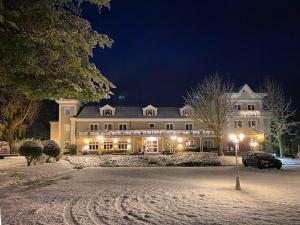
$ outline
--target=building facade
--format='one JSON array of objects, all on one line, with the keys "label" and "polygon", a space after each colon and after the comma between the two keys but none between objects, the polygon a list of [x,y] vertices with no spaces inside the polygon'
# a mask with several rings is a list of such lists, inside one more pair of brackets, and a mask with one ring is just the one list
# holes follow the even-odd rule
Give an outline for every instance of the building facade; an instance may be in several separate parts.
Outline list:
[{"label": "building facade", "polygon": [[[202,131],[195,129],[193,122],[188,116],[191,111],[190,106],[176,107],[157,107],[150,105],[143,107],[114,107],[109,105],[99,106],[101,105],[82,106],[80,102],[76,100],[62,100],[57,102],[59,105],[59,121],[51,121],[51,139],[57,141],[62,149],[66,148],[70,145],[76,145],[79,153],[84,151],[91,152],[131,152],[160,153],[165,150],[170,151],[183,151],[187,149],[197,149],[202,150],[218,148],[219,144],[211,131]],[[263,100],[264,94],[253,92],[248,85],[244,85],[237,93],[233,93],[232,96],[236,101],[236,114],[228,123],[226,130],[226,137],[223,144],[225,150],[233,150],[233,145],[227,137],[231,133],[243,133],[245,136],[244,142],[240,143],[240,150],[259,150],[264,137],[264,129],[270,125],[270,118],[267,113],[263,109]]]}]

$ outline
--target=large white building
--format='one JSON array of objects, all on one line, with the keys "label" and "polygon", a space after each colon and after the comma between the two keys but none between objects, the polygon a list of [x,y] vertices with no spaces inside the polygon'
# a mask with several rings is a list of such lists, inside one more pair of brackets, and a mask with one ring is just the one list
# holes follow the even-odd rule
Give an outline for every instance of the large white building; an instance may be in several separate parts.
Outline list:
[{"label": "large white building", "polygon": [[[100,106],[102,105],[82,106],[80,102],[76,100],[62,100],[57,102],[59,105],[59,121],[51,121],[51,139],[57,141],[63,149],[70,145],[77,145],[77,152],[87,151],[94,152],[98,151],[105,152],[117,151],[124,152],[124,151],[135,152],[142,151],[146,153],[159,153],[164,150],[179,151],[194,148],[202,150],[207,149],[217,148],[218,144],[212,132],[206,131],[201,131],[194,129],[193,121],[187,116],[190,110],[189,106],[177,107],[157,107],[150,105],[143,107],[115,107],[108,105]],[[244,85],[238,92],[231,96],[237,100],[236,108],[237,113],[228,124],[226,131],[226,137],[231,133],[242,133],[246,136],[244,140],[240,145],[240,150],[248,150],[252,148],[259,149],[264,137],[264,129],[270,125],[270,116],[263,110],[263,98],[265,95],[261,93],[255,93],[248,85]],[[225,138],[224,149],[228,150],[232,148],[232,144],[228,138]],[[256,146],[249,143],[256,143]]]}]

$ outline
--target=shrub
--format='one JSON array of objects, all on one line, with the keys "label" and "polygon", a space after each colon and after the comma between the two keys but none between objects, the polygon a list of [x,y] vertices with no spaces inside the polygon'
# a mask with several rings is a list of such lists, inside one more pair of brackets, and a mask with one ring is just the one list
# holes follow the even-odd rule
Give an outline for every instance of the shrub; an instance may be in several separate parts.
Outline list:
[{"label": "shrub", "polygon": [[42,142],[44,151],[43,149],[44,155],[45,153],[48,157],[48,160],[47,158],[46,162],[50,162],[50,158],[53,157],[51,158],[56,158],[60,155],[61,151],[60,147],[59,146],[55,141],[51,140],[47,140]]},{"label": "shrub", "polygon": [[20,147],[19,149],[20,155],[26,156],[25,157],[27,161],[27,165],[30,166],[32,161],[35,159],[39,158],[42,155],[43,151],[43,146],[40,141],[32,140],[28,140],[30,141],[24,141]]},{"label": "shrub", "polygon": [[68,144],[67,150],[68,148],[68,153],[71,155],[76,155],[77,153],[77,146],[72,144],[70,144],[69,146]]}]

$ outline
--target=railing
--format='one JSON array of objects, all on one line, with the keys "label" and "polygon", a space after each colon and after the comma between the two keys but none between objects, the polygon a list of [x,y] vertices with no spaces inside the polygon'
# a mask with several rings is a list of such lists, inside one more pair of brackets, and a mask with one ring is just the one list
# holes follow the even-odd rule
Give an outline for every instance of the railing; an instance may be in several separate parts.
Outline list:
[{"label": "railing", "polygon": [[97,135],[110,136],[148,136],[173,135],[213,135],[213,132],[208,131],[190,130],[113,130],[109,131],[80,131],[76,134],[80,137],[99,136]]}]

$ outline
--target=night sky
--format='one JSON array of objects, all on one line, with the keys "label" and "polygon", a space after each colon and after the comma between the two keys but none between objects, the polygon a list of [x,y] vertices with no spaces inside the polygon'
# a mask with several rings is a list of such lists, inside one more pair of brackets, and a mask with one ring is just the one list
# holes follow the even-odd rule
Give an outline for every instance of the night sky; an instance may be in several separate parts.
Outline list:
[{"label": "night sky", "polygon": [[[230,77],[238,87],[246,83],[256,90],[260,86],[263,76],[267,75],[283,83],[289,96],[293,98],[295,107],[300,105],[299,93],[300,83],[300,1],[258,1],[232,0],[228,1],[172,0],[112,0],[110,9],[102,9],[100,15],[96,8],[85,5],[84,15],[92,24],[93,28],[99,32],[108,34],[113,38],[115,43],[111,49],[95,49],[93,60],[102,73],[117,86],[110,103],[120,105],[143,105],[152,104],[158,106],[175,106],[183,104],[183,96],[190,87],[195,85],[203,76],[216,72]],[[125,96],[124,100],[118,97]]]}]

